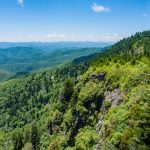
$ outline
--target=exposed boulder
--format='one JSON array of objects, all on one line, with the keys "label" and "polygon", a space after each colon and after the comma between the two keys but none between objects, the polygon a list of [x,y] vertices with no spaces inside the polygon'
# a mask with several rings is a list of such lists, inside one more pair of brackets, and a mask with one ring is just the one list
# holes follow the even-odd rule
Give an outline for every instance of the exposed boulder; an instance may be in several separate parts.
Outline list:
[{"label": "exposed boulder", "polygon": [[89,75],[89,79],[95,80],[93,79],[104,80],[105,79],[106,73],[105,72],[101,72],[103,73],[97,74],[93,73]]},{"label": "exposed boulder", "polygon": [[81,77],[81,75],[80,75],[75,79],[75,83],[76,85],[79,81]]},{"label": "exposed boulder", "polygon": [[137,48],[133,50],[134,54],[139,54],[144,52],[144,51],[143,47],[139,47],[141,48]]},{"label": "exposed boulder", "polygon": [[104,80],[106,75],[106,73],[104,72],[99,74],[98,75],[97,73],[96,78],[100,80]]},{"label": "exposed boulder", "polygon": [[59,126],[57,125],[52,124],[54,123],[49,123],[48,126],[48,128],[50,135],[54,134],[59,128]]},{"label": "exposed boulder", "polygon": [[93,73],[89,75],[90,80],[91,79],[95,79],[96,78],[96,74],[94,73]]},{"label": "exposed boulder", "polygon": [[[96,130],[99,135],[101,135],[102,130],[101,129],[103,125],[103,121],[109,109],[113,106],[117,106],[119,105],[125,100],[123,92],[119,89],[121,88],[118,88],[112,91],[109,91],[105,92],[104,97],[105,97],[103,103],[101,110],[102,110],[102,114],[100,119],[99,120],[97,125]],[[96,147],[95,150],[101,150],[101,149],[103,142],[101,138],[100,138]]]},{"label": "exposed boulder", "polygon": [[111,106],[117,106],[123,102],[124,100],[124,96],[121,90],[120,89],[119,87],[118,89],[116,89],[110,92],[111,91],[107,91],[105,94],[105,98],[104,101],[109,101],[111,104]]},{"label": "exposed boulder", "polygon": [[103,123],[103,118],[104,120],[103,115],[99,120],[96,128],[96,132],[99,134],[101,128]]}]

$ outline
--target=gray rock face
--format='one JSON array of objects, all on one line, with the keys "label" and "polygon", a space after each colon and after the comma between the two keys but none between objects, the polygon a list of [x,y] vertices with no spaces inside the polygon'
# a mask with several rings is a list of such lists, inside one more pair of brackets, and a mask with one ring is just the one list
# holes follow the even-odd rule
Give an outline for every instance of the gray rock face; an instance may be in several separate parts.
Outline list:
[{"label": "gray rock face", "polygon": [[98,132],[100,132],[103,122],[103,116],[102,116],[99,121],[97,125],[96,131],[99,135],[100,133]]},{"label": "gray rock face", "polygon": [[75,83],[76,85],[79,81],[81,77],[81,75],[80,75],[76,78]]},{"label": "gray rock face", "polygon": [[51,123],[48,125],[48,128],[50,135],[54,134],[59,128],[60,127]]},{"label": "gray rock face", "polygon": [[111,104],[111,106],[117,106],[121,104],[124,100],[124,96],[121,90],[118,88],[119,89],[114,89],[116,90],[109,92],[111,91],[106,92],[105,95],[105,100],[103,101],[109,101]]},{"label": "gray rock face", "polygon": [[[103,125],[103,121],[108,111],[107,110],[106,106],[103,104],[108,102],[110,104],[110,108],[113,106],[117,106],[121,104],[125,99],[123,94],[121,90],[118,88],[112,91],[108,91],[103,95],[105,96],[101,110],[102,110],[102,114],[101,118],[100,118],[98,123],[97,126],[96,130],[100,137],[101,135],[101,130]],[[103,140],[101,139],[99,139],[98,143],[95,149],[96,150],[101,150],[102,144],[103,144]]]},{"label": "gray rock face", "polygon": [[134,54],[144,53],[142,52],[144,51],[143,47],[139,47],[141,48],[134,49]]},{"label": "gray rock face", "polygon": [[89,75],[89,79],[93,79],[94,81],[94,79],[103,80],[105,79],[106,74],[107,73],[103,72],[99,74],[94,74],[94,73]]},{"label": "gray rock face", "polygon": [[96,78],[100,80],[104,80],[106,75],[106,73],[102,72],[104,73],[101,73],[97,75],[96,74]]}]

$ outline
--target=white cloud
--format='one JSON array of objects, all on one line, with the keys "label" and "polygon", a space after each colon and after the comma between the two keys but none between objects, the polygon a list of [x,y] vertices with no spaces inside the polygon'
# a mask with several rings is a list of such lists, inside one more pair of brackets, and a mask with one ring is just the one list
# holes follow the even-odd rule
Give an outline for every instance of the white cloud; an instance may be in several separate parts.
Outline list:
[{"label": "white cloud", "polygon": [[100,41],[104,41],[107,42],[105,41],[115,42],[120,40],[124,37],[122,36],[117,34],[113,34],[111,35],[103,35],[98,37],[98,38]]},{"label": "white cloud", "polygon": [[80,34],[69,34],[57,33],[41,34],[28,34],[21,32],[19,32],[15,35],[13,35],[8,37],[3,35],[2,37],[0,34],[0,41],[5,42],[34,42],[50,42],[67,41],[85,41],[102,42],[116,42],[125,37],[118,34],[110,34],[106,35],[98,33],[92,34],[78,35]]},{"label": "white cloud", "polygon": [[85,35],[78,38],[75,37],[75,39],[78,39],[80,41],[92,41],[99,42],[97,41],[106,42],[116,42],[122,39],[124,37],[122,36],[117,34],[105,35],[95,34],[97,35]]},{"label": "white cloud", "polygon": [[144,12],[143,17],[147,17],[149,15],[145,13]]},{"label": "white cloud", "polygon": [[24,0],[17,0],[18,4],[22,7],[24,6]]},{"label": "white cloud", "polygon": [[110,8],[106,7],[103,6],[98,4],[94,3],[91,7],[94,12],[109,12],[110,10]]},{"label": "white cloud", "polygon": [[52,34],[48,34],[47,37],[48,38],[65,38],[67,36],[64,34],[50,33]]},{"label": "white cloud", "polygon": [[67,36],[64,34],[50,33],[46,35],[30,35],[32,34],[28,35],[28,38],[36,40],[42,40],[40,39],[45,40],[61,40],[65,38]]},{"label": "white cloud", "polygon": [[99,42],[97,41],[108,42],[115,42],[123,38],[123,37],[117,34],[107,35],[98,35],[100,34],[94,35],[71,35],[63,34],[53,33],[49,33],[51,34],[43,35],[28,35],[27,37],[29,41],[49,41],[53,42],[54,41],[92,41]]}]

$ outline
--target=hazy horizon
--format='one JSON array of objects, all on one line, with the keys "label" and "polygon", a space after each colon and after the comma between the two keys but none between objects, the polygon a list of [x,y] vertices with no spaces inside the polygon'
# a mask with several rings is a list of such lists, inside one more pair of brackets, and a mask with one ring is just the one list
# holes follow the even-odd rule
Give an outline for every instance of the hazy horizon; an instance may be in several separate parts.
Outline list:
[{"label": "hazy horizon", "polygon": [[65,41],[82,42],[86,41],[101,42],[116,42],[125,37],[131,36],[137,32],[150,29],[150,0],[126,0],[122,1],[114,0],[111,1],[107,0],[70,0],[57,0],[53,1],[49,0],[40,0],[36,1],[26,0],[6,0],[4,1],[0,1],[0,17],[1,21],[0,28],[0,41],[3,42],[54,42]]}]

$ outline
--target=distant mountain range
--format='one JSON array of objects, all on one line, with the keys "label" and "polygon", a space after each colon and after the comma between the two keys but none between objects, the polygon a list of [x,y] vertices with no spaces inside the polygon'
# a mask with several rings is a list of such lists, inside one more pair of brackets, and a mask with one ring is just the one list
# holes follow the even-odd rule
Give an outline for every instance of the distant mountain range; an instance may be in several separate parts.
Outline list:
[{"label": "distant mountain range", "polygon": [[[84,56],[101,51],[103,46],[108,46],[107,44],[96,47],[91,47],[89,46],[92,46],[92,41],[90,45],[90,43],[84,44],[89,47],[87,47],[83,48],[83,43],[75,43],[71,42],[67,44],[66,42],[63,42],[59,43],[0,43],[0,47],[4,47],[0,49],[0,81],[7,79],[15,75],[25,74],[36,70],[43,69],[51,67],[68,62],[78,57]],[[93,45],[94,46],[94,42]],[[95,45],[96,46],[96,42]]]},{"label": "distant mountain range", "polygon": [[[30,47],[22,47],[6,49],[1,50],[1,56],[7,59],[6,63],[10,64],[10,70],[15,66],[16,71],[37,65],[45,64],[53,66],[60,63],[80,55],[92,53],[97,50],[97,53],[75,59],[74,61],[57,67],[27,74],[18,73],[9,80],[0,83],[0,150],[150,150],[150,108],[149,110],[150,102],[150,31],[146,31],[141,33],[137,33],[129,38],[123,39],[112,46],[104,49],[98,48],[79,48],[73,49],[65,48],[51,53],[47,53]],[[1,76],[5,76],[6,72],[0,72]]]},{"label": "distant mountain range", "polygon": [[114,44],[110,42],[0,42],[0,48],[4,48],[19,47],[34,47],[42,49],[45,51],[49,52],[53,51],[57,49],[68,48],[85,48],[89,47],[87,48],[96,47],[105,47],[109,45],[110,45]]}]

